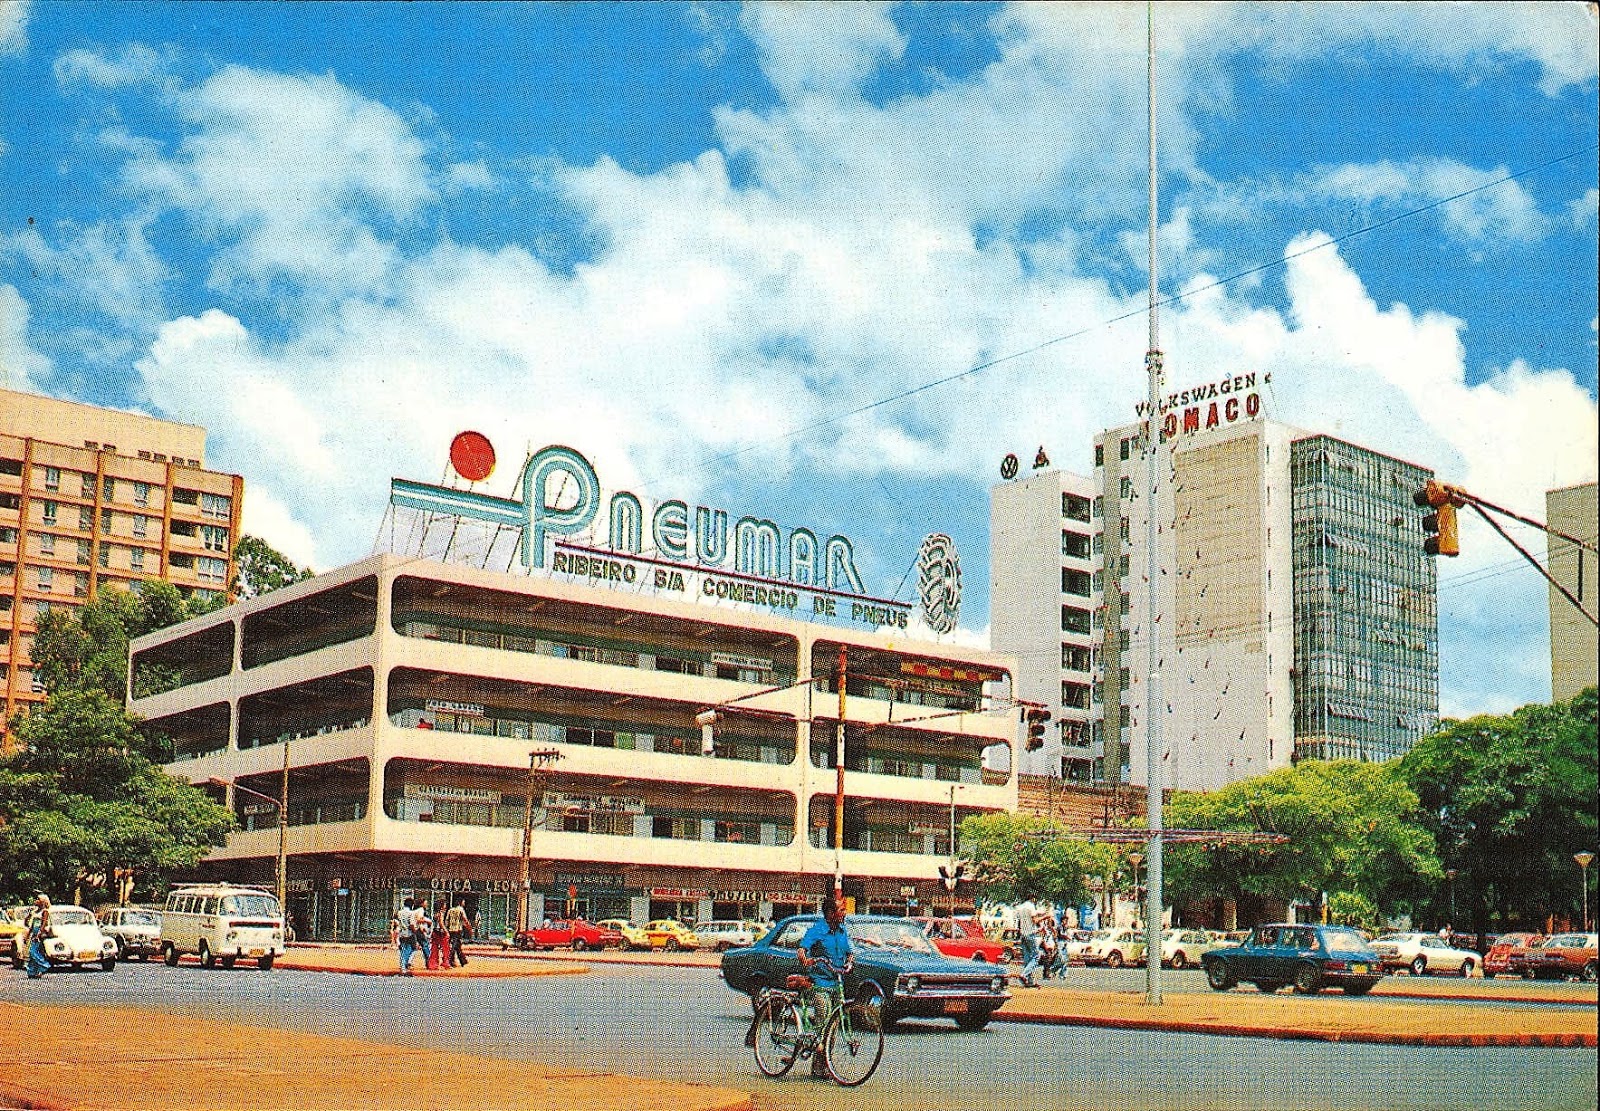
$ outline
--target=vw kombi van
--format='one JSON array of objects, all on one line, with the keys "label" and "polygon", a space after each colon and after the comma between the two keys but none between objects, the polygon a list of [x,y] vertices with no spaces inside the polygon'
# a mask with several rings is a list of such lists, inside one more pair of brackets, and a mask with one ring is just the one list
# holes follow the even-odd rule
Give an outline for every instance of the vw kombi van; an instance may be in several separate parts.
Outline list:
[{"label": "vw kombi van", "polygon": [[263,888],[222,884],[176,886],[168,895],[161,919],[161,953],[166,964],[176,966],[181,955],[197,954],[203,967],[210,968],[220,961],[224,968],[232,968],[239,958],[254,960],[262,970],[270,970],[276,957],[285,952],[285,932],[281,908],[275,895]]}]

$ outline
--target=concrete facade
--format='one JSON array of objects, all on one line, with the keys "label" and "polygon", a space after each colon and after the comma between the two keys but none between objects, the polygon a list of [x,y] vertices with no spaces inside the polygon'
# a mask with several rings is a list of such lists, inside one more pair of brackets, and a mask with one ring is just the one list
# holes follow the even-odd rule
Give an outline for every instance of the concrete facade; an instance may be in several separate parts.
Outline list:
[{"label": "concrete facade", "polygon": [[[1597,484],[1593,482],[1546,492],[1546,521],[1550,527],[1590,543],[1590,551],[1547,533],[1547,566],[1551,574],[1592,614],[1597,612],[1596,578],[1600,576],[1600,561],[1593,549],[1597,534]],[[1553,701],[1568,701],[1578,692],[1599,682],[1596,627],[1554,587],[1549,588],[1552,693]]]}]

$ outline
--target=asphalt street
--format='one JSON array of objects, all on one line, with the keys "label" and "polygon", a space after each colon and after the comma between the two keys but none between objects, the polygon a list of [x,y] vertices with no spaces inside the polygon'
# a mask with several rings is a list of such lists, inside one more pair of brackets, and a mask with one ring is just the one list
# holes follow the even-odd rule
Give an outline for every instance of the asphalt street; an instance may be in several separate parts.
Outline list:
[{"label": "asphalt street", "polygon": [[[749,1013],[745,999],[725,988],[712,969],[596,965],[590,974],[501,980],[435,980],[344,976],[288,971],[216,970],[123,964],[113,974],[58,974],[32,984],[13,974],[0,978],[0,998],[21,1002],[33,988],[45,987],[56,1002],[154,1007],[171,1013],[467,1052],[752,1090],[763,1108],[938,1109],[996,1111],[1092,1108],[1096,1111],[1189,1108],[1211,1111],[1272,1111],[1309,1108],[1414,1111],[1595,1108],[1597,1055],[1594,1049],[1433,1048],[1338,1044],[998,1023],[981,1033],[963,1033],[944,1023],[906,1023],[890,1035],[881,1068],[866,1087],[849,1092],[796,1073],[780,1082],[760,1077],[742,1040]],[[1142,974],[1127,970],[1084,975],[1132,990],[1142,985]],[[1166,990],[1204,990],[1196,974],[1170,974]],[[463,1093],[462,1107],[473,1106],[473,1093]]]}]

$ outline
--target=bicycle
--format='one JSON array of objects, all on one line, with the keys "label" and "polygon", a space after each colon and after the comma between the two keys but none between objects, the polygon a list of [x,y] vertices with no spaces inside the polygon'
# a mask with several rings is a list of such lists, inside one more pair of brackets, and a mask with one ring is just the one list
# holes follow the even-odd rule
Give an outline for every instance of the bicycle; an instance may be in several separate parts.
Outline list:
[{"label": "bicycle", "polygon": [[842,977],[836,977],[836,986],[824,990],[829,1005],[819,1030],[809,1029],[803,992],[814,987],[809,977],[797,974],[787,977],[785,989],[767,988],[761,992],[753,1025],[754,1055],[758,1068],[768,1077],[780,1078],[789,1072],[797,1060],[808,1059],[820,1052],[829,1078],[842,1087],[860,1086],[873,1075],[881,1059],[885,1042],[878,1007],[861,1001],[845,1001]]}]

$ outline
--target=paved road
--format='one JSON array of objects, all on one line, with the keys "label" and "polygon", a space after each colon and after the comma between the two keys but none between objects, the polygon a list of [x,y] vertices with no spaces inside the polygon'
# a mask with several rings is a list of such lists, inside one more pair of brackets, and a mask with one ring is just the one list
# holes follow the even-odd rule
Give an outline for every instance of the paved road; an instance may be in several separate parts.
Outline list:
[{"label": "paved road", "polygon": [[[283,971],[173,969],[127,964],[113,975],[61,973],[43,982],[57,1001],[153,1006],[179,1014],[247,1021],[324,1034],[336,1034],[742,1088],[755,1093],[763,1108],[1023,1111],[1080,1108],[1108,1111],[1185,1108],[1230,1111],[1318,1108],[1372,1111],[1595,1108],[1597,1051],[1590,1049],[1447,1049],[1313,1043],[997,1023],[981,1034],[959,1033],[946,1024],[907,1024],[890,1036],[882,1068],[865,1088],[852,1093],[800,1076],[775,1083],[760,1077],[742,1041],[749,1008],[708,969],[597,966],[591,975],[505,980],[456,981],[339,976]],[[1131,989],[1142,982],[1137,973],[1102,974]],[[1175,988],[1202,988],[1177,977]],[[7,980],[5,998],[20,998]]]}]

